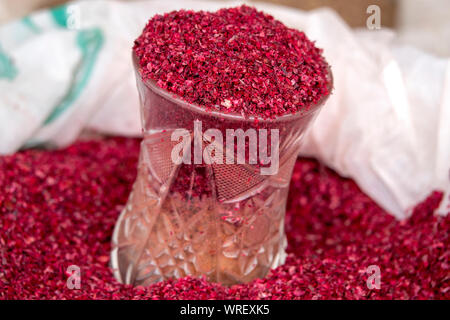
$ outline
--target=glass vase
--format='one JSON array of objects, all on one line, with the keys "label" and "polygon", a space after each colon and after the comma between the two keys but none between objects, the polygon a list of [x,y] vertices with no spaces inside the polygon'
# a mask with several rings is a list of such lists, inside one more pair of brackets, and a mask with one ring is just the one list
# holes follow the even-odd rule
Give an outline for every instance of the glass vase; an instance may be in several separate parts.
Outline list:
[{"label": "glass vase", "polygon": [[303,112],[281,116],[274,119],[263,119],[205,109],[188,103],[160,88],[152,81],[142,81],[137,58],[133,56],[137,85],[141,103],[141,113],[143,132],[137,177],[128,200],[116,224],[112,241],[111,262],[115,277],[123,284],[146,285],[167,279],[188,276],[206,276],[208,280],[226,285],[248,282],[256,278],[265,276],[269,270],[283,264],[285,259],[286,238],[284,230],[284,217],[290,179],[304,132],[313,121],[327,97],[318,104]]}]

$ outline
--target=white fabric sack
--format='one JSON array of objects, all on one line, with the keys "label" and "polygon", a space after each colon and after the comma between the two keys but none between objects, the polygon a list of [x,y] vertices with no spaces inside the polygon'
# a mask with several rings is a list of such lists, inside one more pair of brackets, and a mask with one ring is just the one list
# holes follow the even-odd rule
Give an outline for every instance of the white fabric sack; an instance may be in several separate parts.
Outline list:
[{"label": "white fabric sack", "polygon": [[[301,154],[316,157],[344,176],[353,178],[363,190],[385,209],[398,218],[406,218],[411,212],[411,208],[434,190],[446,191],[439,213],[449,213],[450,187],[450,59],[438,58],[410,47],[396,45],[396,35],[387,30],[371,31],[353,31],[333,11],[325,9],[305,13],[294,9],[272,5],[251,3],[292,27],[303,31],[323,49],[326,58],[332,67],[335,89],[311,130],[307,133]],[[41,11],[23,19],[0,27],[0,154],[12,153],[23,147],[44,144],[61,147],[73,142],[84,128],[94,129],[104,133],[134,136],[140,135],[139,103],[131,61],[131,49],[134,39],[139,35],[147,20],[155,14],[179,9],[216,10],[222,7],[239,5],[243,2],[185,1],[146,1],[134,2],[76,1],[56,9]]]}]

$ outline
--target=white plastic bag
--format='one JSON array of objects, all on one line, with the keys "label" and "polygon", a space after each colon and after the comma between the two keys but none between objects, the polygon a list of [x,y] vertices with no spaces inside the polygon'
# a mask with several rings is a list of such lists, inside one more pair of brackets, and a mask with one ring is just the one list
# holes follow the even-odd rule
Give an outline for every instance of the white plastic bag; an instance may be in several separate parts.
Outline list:
[{"label": "white plastic bag", "polygon": [[[411,208],[434,190],[446,191],[439,213],[445,214],[449,212],[450,184],[450,60],[435,57],[412,48],[396,46],[395,35],[388,31],[353,31],[333,12],[325,9],[306,13],[289,8],[265,4],[255,4],[258,8],[270,13],[289,26],[302,30],[324,50],[324,54],[333,69],[335,91],[305,138],[302,154],[316,157],[343,175],[353,178],[363,190],[381,206],[398,218],[408,217]],[[95,129],[105,133],[136,136],[140,134],[138,99],[131,61],[131,46],[149,18],[155,14],[182,8],[198,10],[216,10],[225,6],[235,6],[242,2],[186,1],[145,1],[128,3],[108,1],[76,1],[59,8],[40,12],[16,22],[0,27],[0,154],[13,153],[22,147],[43,143],[60,147],[72,143],[84,128]]]}]

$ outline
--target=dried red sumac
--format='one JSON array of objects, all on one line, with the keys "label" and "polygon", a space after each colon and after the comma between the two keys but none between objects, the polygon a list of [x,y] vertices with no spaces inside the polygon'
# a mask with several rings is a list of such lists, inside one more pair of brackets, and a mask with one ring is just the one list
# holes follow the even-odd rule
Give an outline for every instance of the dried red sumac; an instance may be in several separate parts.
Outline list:
[{"label": "dried red sumac", "polygon": [[[450,216],[440,217],[433,215],[443,195],[436,191],[425,201],[416,207],[410,219],[399,222],[379,207],[357,187],[353,180],[345,179],[312,159],[297,160],[291,182],[286,221],[289,257],[284,265],[272,271],[266,278],[229,288],[192,277],[158,283],[145,288],[122,285],[115,281],[109,268],[110,240],[115,221],[126,201],[136,174],[136,164],[139,152],[139,140],[120,138],[111,138],[100,141],[78,142],[66,149],[53,151],[31,150],[0,158],[0,299],[393,299],[450,299],[449,238]],[[73,264],[81,268],[81,289],[68,289],[67,284],[67,268]],[[368,289],[367,284],[369,265],[379,266],[381,273],[380,289]]]},{"label": "dried red sumac", "polygon": [[139,60],[140,72],[144,79],[152,79],[162,88],[178,95],[187,102],[199,105],[207,109],[266,118],[274,118],[281,115],[305,110],[318,103],[321,98],[329,94],[330,87],[329,68],[319,49],[300,31],[287,27],[269,15],[244,5],[236,8],[222,9],[216,12],[175,11],[162,15],[157,15],[151,18],[136,41],[133,49]]}]

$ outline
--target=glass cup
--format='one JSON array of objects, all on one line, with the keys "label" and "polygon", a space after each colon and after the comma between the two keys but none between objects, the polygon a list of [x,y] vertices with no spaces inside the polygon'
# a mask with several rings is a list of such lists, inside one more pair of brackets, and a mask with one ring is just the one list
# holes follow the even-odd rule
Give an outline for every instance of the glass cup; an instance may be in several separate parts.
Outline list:
[{"label": "glass cup", "polygon": [[[274,119],[246,118],[241,115],[207,110],[187,102],[159,87],[152,81],[142,81],[137,58],[133,55],[138,90],[140,97],[143,132],[137,177],[127,203],[116,224],[112,241],[111,261],[115,277],[123,284],[146,285],[170,278],[205,275],[208,280],[226,285],[248,282],[256,278],[265,276],[269,270],[283,264],[285,259],[286,238],[284,230],[284,220],[289,184],[303,134],[317,115],[328,96],[304,112],[280,116]],[[332,84],[331,71],[329,76],[330,90]]]}]

